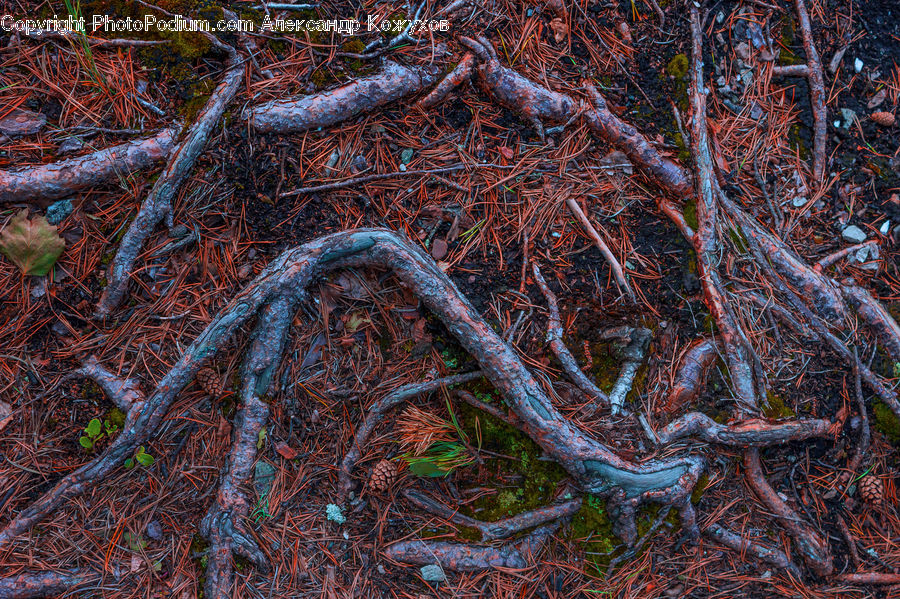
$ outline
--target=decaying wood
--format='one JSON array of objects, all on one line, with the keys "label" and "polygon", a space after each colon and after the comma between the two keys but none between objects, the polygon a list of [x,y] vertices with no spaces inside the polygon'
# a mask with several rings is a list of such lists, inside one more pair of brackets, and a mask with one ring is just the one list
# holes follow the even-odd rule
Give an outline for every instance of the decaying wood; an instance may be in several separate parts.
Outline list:
[{"label": "decaying wood", "polygon": [[96,317],[107,317],[120,303],[125,294],[133,266],[146,240],[158,224],[165,219],[168,226],[172,228],[173,208],[172,204],[180,187],[187,178],[215,128],[243,82],[244,68],[236,52],[232,48],[225,74],[190,128],[183,136],[164,170],[155,183],[135,218],[124,235],[109,270],[108,281],[95,312]]},{"label": "decaying wood", "polygon": [[298,98],[271,101],[249,108],[244,115],[250,126],[261,132],[276,132],[281,133],[300,132],[336,124],[424,90],[434,82],[437,71],[431,67],[407,67],[391,61],[385,61],[384,65],[373,75],[358,78],[336,89]]},{"label": "decaying wood", "polygon": [[169,156],[175,146],[175,140],[182,125],[177,122],[151,136],[131,141],[81,156],[42,165],[0,171],[0,204],[41,200],[52,200],[72,195],[78,191],[108,184],[127,177],[132,172],[145,169]]}]

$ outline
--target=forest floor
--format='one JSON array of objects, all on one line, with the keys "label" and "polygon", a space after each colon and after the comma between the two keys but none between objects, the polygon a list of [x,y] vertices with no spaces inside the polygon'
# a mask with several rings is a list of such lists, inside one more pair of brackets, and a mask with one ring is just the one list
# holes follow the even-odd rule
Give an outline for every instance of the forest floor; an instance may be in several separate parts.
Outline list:
[{"label": "forest floor", "polygon": [[[389,227],[421,245],[532,370],[544,374],[564,415],[624,456],[640,458],[653,452],[634,413],[645,413],[656,428],[685,410],[665,401],[682,351],[713,328],[699,282],[695,249],[656,207],[657,188],[624,157],[578,122],[540,138],[531,124],[468,83],[427,111],[408,98],[328,128],[296,134],[259,134],[241,116],[246,105],[333,87],[371,71],[377,61],[351,57],[373,38],[307,33],[269,39],[175,201],[174,221],[195,236],[184,245],[159,226],[141,253],[124,302],[106,320],[91,319],[122,235],[155,180],[156,168],[129,173],[116,183],[75,193],[57,227],[66,248],[48,277],[25,276],[10,260],[0,259],[0,399],[13,416],[0,422],[0,522],[5,523],[64,476],[98,455],[115,432],[86,448],[79,442],[92,418],[116,423],[122,416],[94,383],[65,377],[88,355],[151,390],[222,307],[283,250],[332,232],[361,227]],[[455,573],[438,583],[425,581],[419,568],[385,560],[386,545],[410,537],[473,538],[470,531],[418,510],[401,492],[416,487],[480,519],[493,520],[544,505],[568,490],[566,474],[523,434],[438,392],[413,403],[430,415],[434,433],[458,441],[454,417],[478,456],[445,477],[419,477],[406,466],[383,492],[366,485],[378,460],[400,458],[416,440],[417,413],[401,407],[377,429],[355,473],[356,489],[341,526],[326,519],[326,505],[335,502],[338,465],[368,405],[401,384],[477,369],[477,364],[397,280],[377,270],[346,270],[319,279],[298,311],[276,383],[251,485],[250,529],[272,565],[267,573],[237,559],[235,597],[563,597],[892,596],[900,587],[858,584],[807,574],[799,578],[706,539],[681,544],[677,521],[668,517],[636,556],[609,566],[624,551],[600,502],[591,498],[523,570]],[[704,4],[710,125],[717,164],[734,198],[781,237],[809,263],[854,244],[850,224],[875,243],[827,267],[835,279],[853,278],[900,316],[900,126],[875,123],[872,112],[896,113],[900,104],[900,8],[891,0],[808,0],[816,43],[826,69],[828,170],[825,182],[811,178],[812,117],[806,79],[773,76],[771,66],[803,62],[803,47],[791,2],[722,1]],[[64,596],[199,597],[208,560],[198,524],[213,500],[231,443],[245,330],[211,364],[225,388],[217,398],[196,383],[182,391],[145,449],[154,462],[112,472],[0,553],[0,577],[28,570],[92,569],[104,575]],[[592,78],[618,114],[686,168],[693,162],[682,132],[689,123],[690,28],[681,3],[661,1],[665,24],[647,1],[587,1],[564,6],[565,20],[549,5],[498,1],[472,4],[451,19],[451,31],[391,50],[392,59],[449,68],[463,55],[455,36],[479,33],[494,42],[504,64],[549,87],[579,97],[581,78]],[[184,33],[165,46],[84,50],[77,44],[0,33],[0,120],[24,110],[47,119],[35,132],[9,137],[0,148],[0,169],[22,168],[129,139],[120,130],[154,131],[179,118],[193,120],[224,70],[220,54]],[[883,502],[862,501],[856,484],[837,485],[862,425],[855,414],[837,435],[762,450],[766,473],[773,487],[828,539],[837,574],[858,571],[900,572],[896,477],[900,463],[900,420],[874,398],[868,405],[873,440],[862,472],[883,482]],[[769,317],[752,328],[770,380],[766,418],[829,417],[853,405],[853,371],[825,347],[804,345]],[[617,378],[623,349],[602,333],[620,325],[647,327],[654,336],[628,399],[632,413],[615,418],[590,412],[573,386],[560,383],[562,369],[546,343],[547,303],[530,272],[536,261],[561,304],[565,341],[589,376],[607,393]],[[790,552],[790,541],[743,482],[740,450],[693,440],[675,446],[706,454],[710,468],[693,494],[701,530],[712,521]],[[576,198],[623,267],[638,301],[622,296],[609,267],[564,201]],[[723,422],[729,418],[728,378],[719,364],[693,407]],[[297,188],[365,174],[445,168],[461,164],[467,170],[394,177],[335,190],[283,196]],[[327,2],[314,9],[319,15],[406,14],[410,6]],[[84,0],[80,12],[123,16],[149,10],[126,0]],[[61,2],[0,2],[13,15],[66,14]],[[2,206],[0,226],[25,207],[40,215],[66,206],[40,200]],[[221,3],[158,0],[169,11],[197,15],[216,12]],[[873,351],[859,357],[890,380],[898,374],[885,354]],[[466,386],[481,399],[501,403],[483,379]],[[252,3],[230,2],[239,15],[261,16]],[[657,514],[650,506],[637,517],[643,533]],[[846,46],[834,71],[828,64]]]}]

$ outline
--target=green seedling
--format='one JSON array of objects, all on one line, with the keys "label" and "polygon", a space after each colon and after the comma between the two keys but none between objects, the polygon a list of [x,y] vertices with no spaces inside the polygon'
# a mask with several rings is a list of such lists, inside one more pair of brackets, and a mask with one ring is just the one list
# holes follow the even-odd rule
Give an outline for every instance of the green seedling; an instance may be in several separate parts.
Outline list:
[{"label": "green seedling", "polygon": [[142,444],[138,449],[134,457],[132,458],[128,458],[125,462],[125,469],[132,469],[136,464],[140,464],[141,466],[148,467],[152,466],[155,462],[155,458],[151,455],[145,452],[145,448]]},{"label": "green seedling", "polygon": [[109,419],[102,422],[99,418],[95,418],[90,421],[88,425],[84,430],[85,435],[81,436],[79,440],[80,445],[87,451],[92,451],[98,442],[105,437],[110,437],[118,431],[118,426],[109,422]]}]

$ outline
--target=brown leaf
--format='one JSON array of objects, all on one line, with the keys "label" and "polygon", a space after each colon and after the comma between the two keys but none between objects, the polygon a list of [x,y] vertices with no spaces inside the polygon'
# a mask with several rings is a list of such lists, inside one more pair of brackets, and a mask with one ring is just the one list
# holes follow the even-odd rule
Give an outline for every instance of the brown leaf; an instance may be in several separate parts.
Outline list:
[{"label": "brown leaf", "polygon": [[514,156],[514,153],[512,149],[506,146],[499,146],[499,150],[502,156],[508,160],[512,160]]},{"label": "brown leaf", "polygon": [[291,460],[295,458],[299,455],[299,451],[291,447],[285,442],[278,442],[275,446],[276,451],[284,458],[288,460]]},{"label": "brown leaf", "polygon": [[57,227],[49,224],[45,217],[39,216],[29,219],[27,209],[23,209],[15,216],[0,233],[0,251],[18,267],[24,273],[30,275],[43,276],[47,274],[64,250],[65,242],[57,233]]},{"label": "brown leaf", "polygon": [[560,43],[567,38],[569,31],[567,24],[561,18],[557,17],[550,21],[550,27],[554,33],[554,38],[557,43]]},{"label": "brown leaf", "polygon": [[866,107],[870,110],[878,107],[883,103],[887,96],[887,87],[880,89],[868,102]]},{"label": "brown leaf", "polygon": [[416,343],[425,342],[431,342],[432,339],[431,335],[426,331],[427,323],[424,318],[420,318],[414,324],[412,333],[413,339]]}]

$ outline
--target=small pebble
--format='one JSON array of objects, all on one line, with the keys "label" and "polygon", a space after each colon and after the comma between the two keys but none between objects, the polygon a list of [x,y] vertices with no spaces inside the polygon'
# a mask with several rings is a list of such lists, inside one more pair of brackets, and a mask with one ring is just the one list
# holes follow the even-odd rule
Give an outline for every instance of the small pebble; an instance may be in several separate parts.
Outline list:
[{"label": "small pebble", "polygon": [[866,240],[867,234],[855,225],[851,225],[842,230],[842,236],[845,241],[852,243],[861,243]]},{"label": "small pebble", "polygon": [[446,576],[442,568],[437,564],[431,564],[419,568],[423,579],[427,582],[442,582],[446,580]]},{"label": "small pebble", "polygon": [[863,68],[864,64],[862,60],[858,58],[857,57],[854,61],[854,68],[856,73],[857,73],[861,72],[862,68]]},{"label": "small pebble", "polygon": [[46,218],[51,225],[57,225],[74,211],[71,201],[67,199],[53,203],[47,208]]}]

